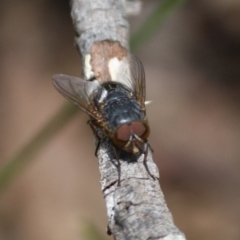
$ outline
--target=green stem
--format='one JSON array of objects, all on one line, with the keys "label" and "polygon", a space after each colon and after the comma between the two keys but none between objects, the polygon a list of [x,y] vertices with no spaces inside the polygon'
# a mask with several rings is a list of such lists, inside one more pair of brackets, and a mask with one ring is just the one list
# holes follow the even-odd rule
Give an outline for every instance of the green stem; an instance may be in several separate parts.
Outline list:
[{"label": "green stem", "polygon": [[8,164],[0,170],[0,193],[23,168],[29,161],[58,131],[77,113],[78,108],[72,104],[68,103],[63,106],[55,116],[36,134],[34,138],[19,151],[15,156],[8,160]]},{"label": "green stem", "polygon": [[185,0],[163,0],[165,1],[160,1],[159,5],[158,5],[148,18],[145,21],[137,32],[133,34],[133,35],[130,40],[130,48],[132,52],[136,52],[141,46],[149,40],[152,36],[160,27],[170,15],[184,3],[187,1]]}]

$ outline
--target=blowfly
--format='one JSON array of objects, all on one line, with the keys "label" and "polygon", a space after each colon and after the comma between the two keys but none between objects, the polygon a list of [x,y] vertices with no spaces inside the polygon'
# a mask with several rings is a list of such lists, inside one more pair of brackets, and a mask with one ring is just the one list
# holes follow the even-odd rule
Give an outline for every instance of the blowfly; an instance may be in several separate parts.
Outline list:
[{"label": "blowfly", "polygon": [[152,178],[155,179],[148,169],[146,162],[148,153],[148,149],[152,150],[147,139],[150,133],[150,129],[147,121],[145,101],[146,101],[146,93],[145,74],[143,66],[140,60],[136,57],[131,55],[125,61],[121,68],[121,72],[117,73],[113,80],[108,80],[100,82],[96,79],[91,80],[86,80],[76,77],[60,74],[53,76],[53,84],[59,93],[76,105],[83,111],[88,114],[90,118],[89,123],[98,140],[98,142],[95,154],[97,153],[101,140],[96,130],[98,128],[102,129],[105,136],[111,139],[115,156],[118,161],[118,165],[120,168],[120,163],[117,155],[116,148],[117,148],[135,155],[144,154],[144,165],[147,171]]}]

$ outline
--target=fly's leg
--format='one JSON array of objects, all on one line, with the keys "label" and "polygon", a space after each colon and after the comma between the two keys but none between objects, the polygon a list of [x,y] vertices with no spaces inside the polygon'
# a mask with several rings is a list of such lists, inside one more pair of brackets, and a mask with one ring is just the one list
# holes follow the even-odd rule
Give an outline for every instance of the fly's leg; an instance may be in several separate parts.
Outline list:
[{"label": "fly's leg", "polygon": [[98,134],[95,128],[94,127],[95,124],[94,124],[92,120],[90,120],[86,123],[89,124],[94,134],[97,139],[97,145],[95,151],[95,155],[97,158],[97,153],[99,149],[101,143],[101,139]]},{"label": "fly's leg", "polygon": [[152,152],[153,152],[152,148],[151,148],[149,143],[147,143],[149,142],[145,143],[145,147],[146,147],[143,153],[144,154],[144,158],[143,163],[145,167],[145,168],[148,173],[152,178],[153,180],[157,180],[156,179],[151,173],[148,167],[147,163],[148,149],[149,147]]},{"label": "fly's leg", "polygon": [[112,235],[111,229],[110,228],[108,223],[107,228],[107,233],[109,236]]},{"label": "fly's leg", "polygon": [[97,158],[97,153],[99,149],[101,141],[100,137],[98,140],[97,138],[97,145],[95,151],[95,155]]},{"label": "fly's leg", "polygon": [[[90,120],[86,123],[89,124],[94,134],[97,139],[97,144],[95,152],[95,156],[97,157],[97,153],[99,149],[101,142],[101,138],[98,134],[98,133],[95,128],[97,126],[94,122],[93,120]],[[117,165],[113,160],[112,162],[117,169],[118,173],[118,186],[120,186],[121,174],[121,164],[117,154],[116,150],[114,146],[112,146],[115,157],[117,161]]]},{"label": "fly's leg", "polygon": [[112,146],[115,157],[117,161],[117,165],[113,160],[112,162],[117,169],[118,173],[118,184],[116,185],[120,186],[121,174],[121,165],[118,155],[114,146]]},{"label": "fly's leg", "polygon": [[149,143],[147,141],[147,144],[152,153],[154,153],[154,151]]}]

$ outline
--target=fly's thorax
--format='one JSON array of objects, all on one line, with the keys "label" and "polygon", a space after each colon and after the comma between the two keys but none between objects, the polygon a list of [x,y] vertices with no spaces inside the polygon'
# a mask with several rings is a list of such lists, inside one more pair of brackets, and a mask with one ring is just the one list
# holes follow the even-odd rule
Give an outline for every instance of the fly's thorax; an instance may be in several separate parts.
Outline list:
[{"label": "fly's thorax", "polygon": [[107,125],[110,132],[112,132],[121,125],[127,122],[130,122],[134,120],[141,120],[143,117],[140,108],[139,104],[133,96],[132,90],[120,83],[112,82],[106,82],[102,84],[96,89],[95,89],[92,95],[92,101],[97,110],[97,111],[101,112],[103,118]]},{"label": "fly's thorax", "polygon": [[130,89],[122,84],[120,83],[119,83],[108,81],[109,82],[105,82],[98,86],[99,87],[95,89],[92,94],[91,97],[95,104],[100,105],[102,105],[104,102],[118,98],[122,96],[126,96],[131,97],[133,96],[131,89]]},{"label": "fly's thorax", "polygon": [[104,104],[103,109],[103,116],[107,123],[108,127],[111,132],[113,132],[122,125],[130,123],[134,121],[141,121],[145,118],[144,114],[141,110],[139,105],[135,99],[130,98],[125,95],[118,93],[112,95],[112,97],[107,99]]}]

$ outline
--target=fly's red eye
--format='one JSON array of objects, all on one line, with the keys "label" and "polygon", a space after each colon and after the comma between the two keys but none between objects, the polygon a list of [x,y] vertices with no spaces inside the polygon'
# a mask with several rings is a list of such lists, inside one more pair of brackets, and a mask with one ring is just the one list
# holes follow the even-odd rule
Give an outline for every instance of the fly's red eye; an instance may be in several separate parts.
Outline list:
[{"label": "fly's red eye", "polygon": [[129,126],[130,125],[125,124],[125,125],[120,126],[115,132],[112,138],[113,141],[115,145],[121,148],[125,148],[124,147],[128,142],[131,135],[131,130]]},{"label": "fly's red eye", "polygon": [[125,124],[119,127],[116,131],[114,137],[116,142],[118,142],[122,144],[126,144],[129,140],[132,134],[134,134],[138,136],[140,138],[144,140],[149,136],[149,130],[148,125],[147,125],[142,122],[141,122],[136,121],[129,124]]},{"label": "fly's red eye", "polygon": [[145,125],[141,122],[132,122],[131,126],[133,133],[140,137],[141,138],[143,136],[147,129],[146,129]]},{"label": "fly's red eye", "polygon": [[130,125],[125,124],[121,126],[117,129],[116,134],[117,139],[121,141],[127,142],[129,139],[131,135],[131,130]]}]

